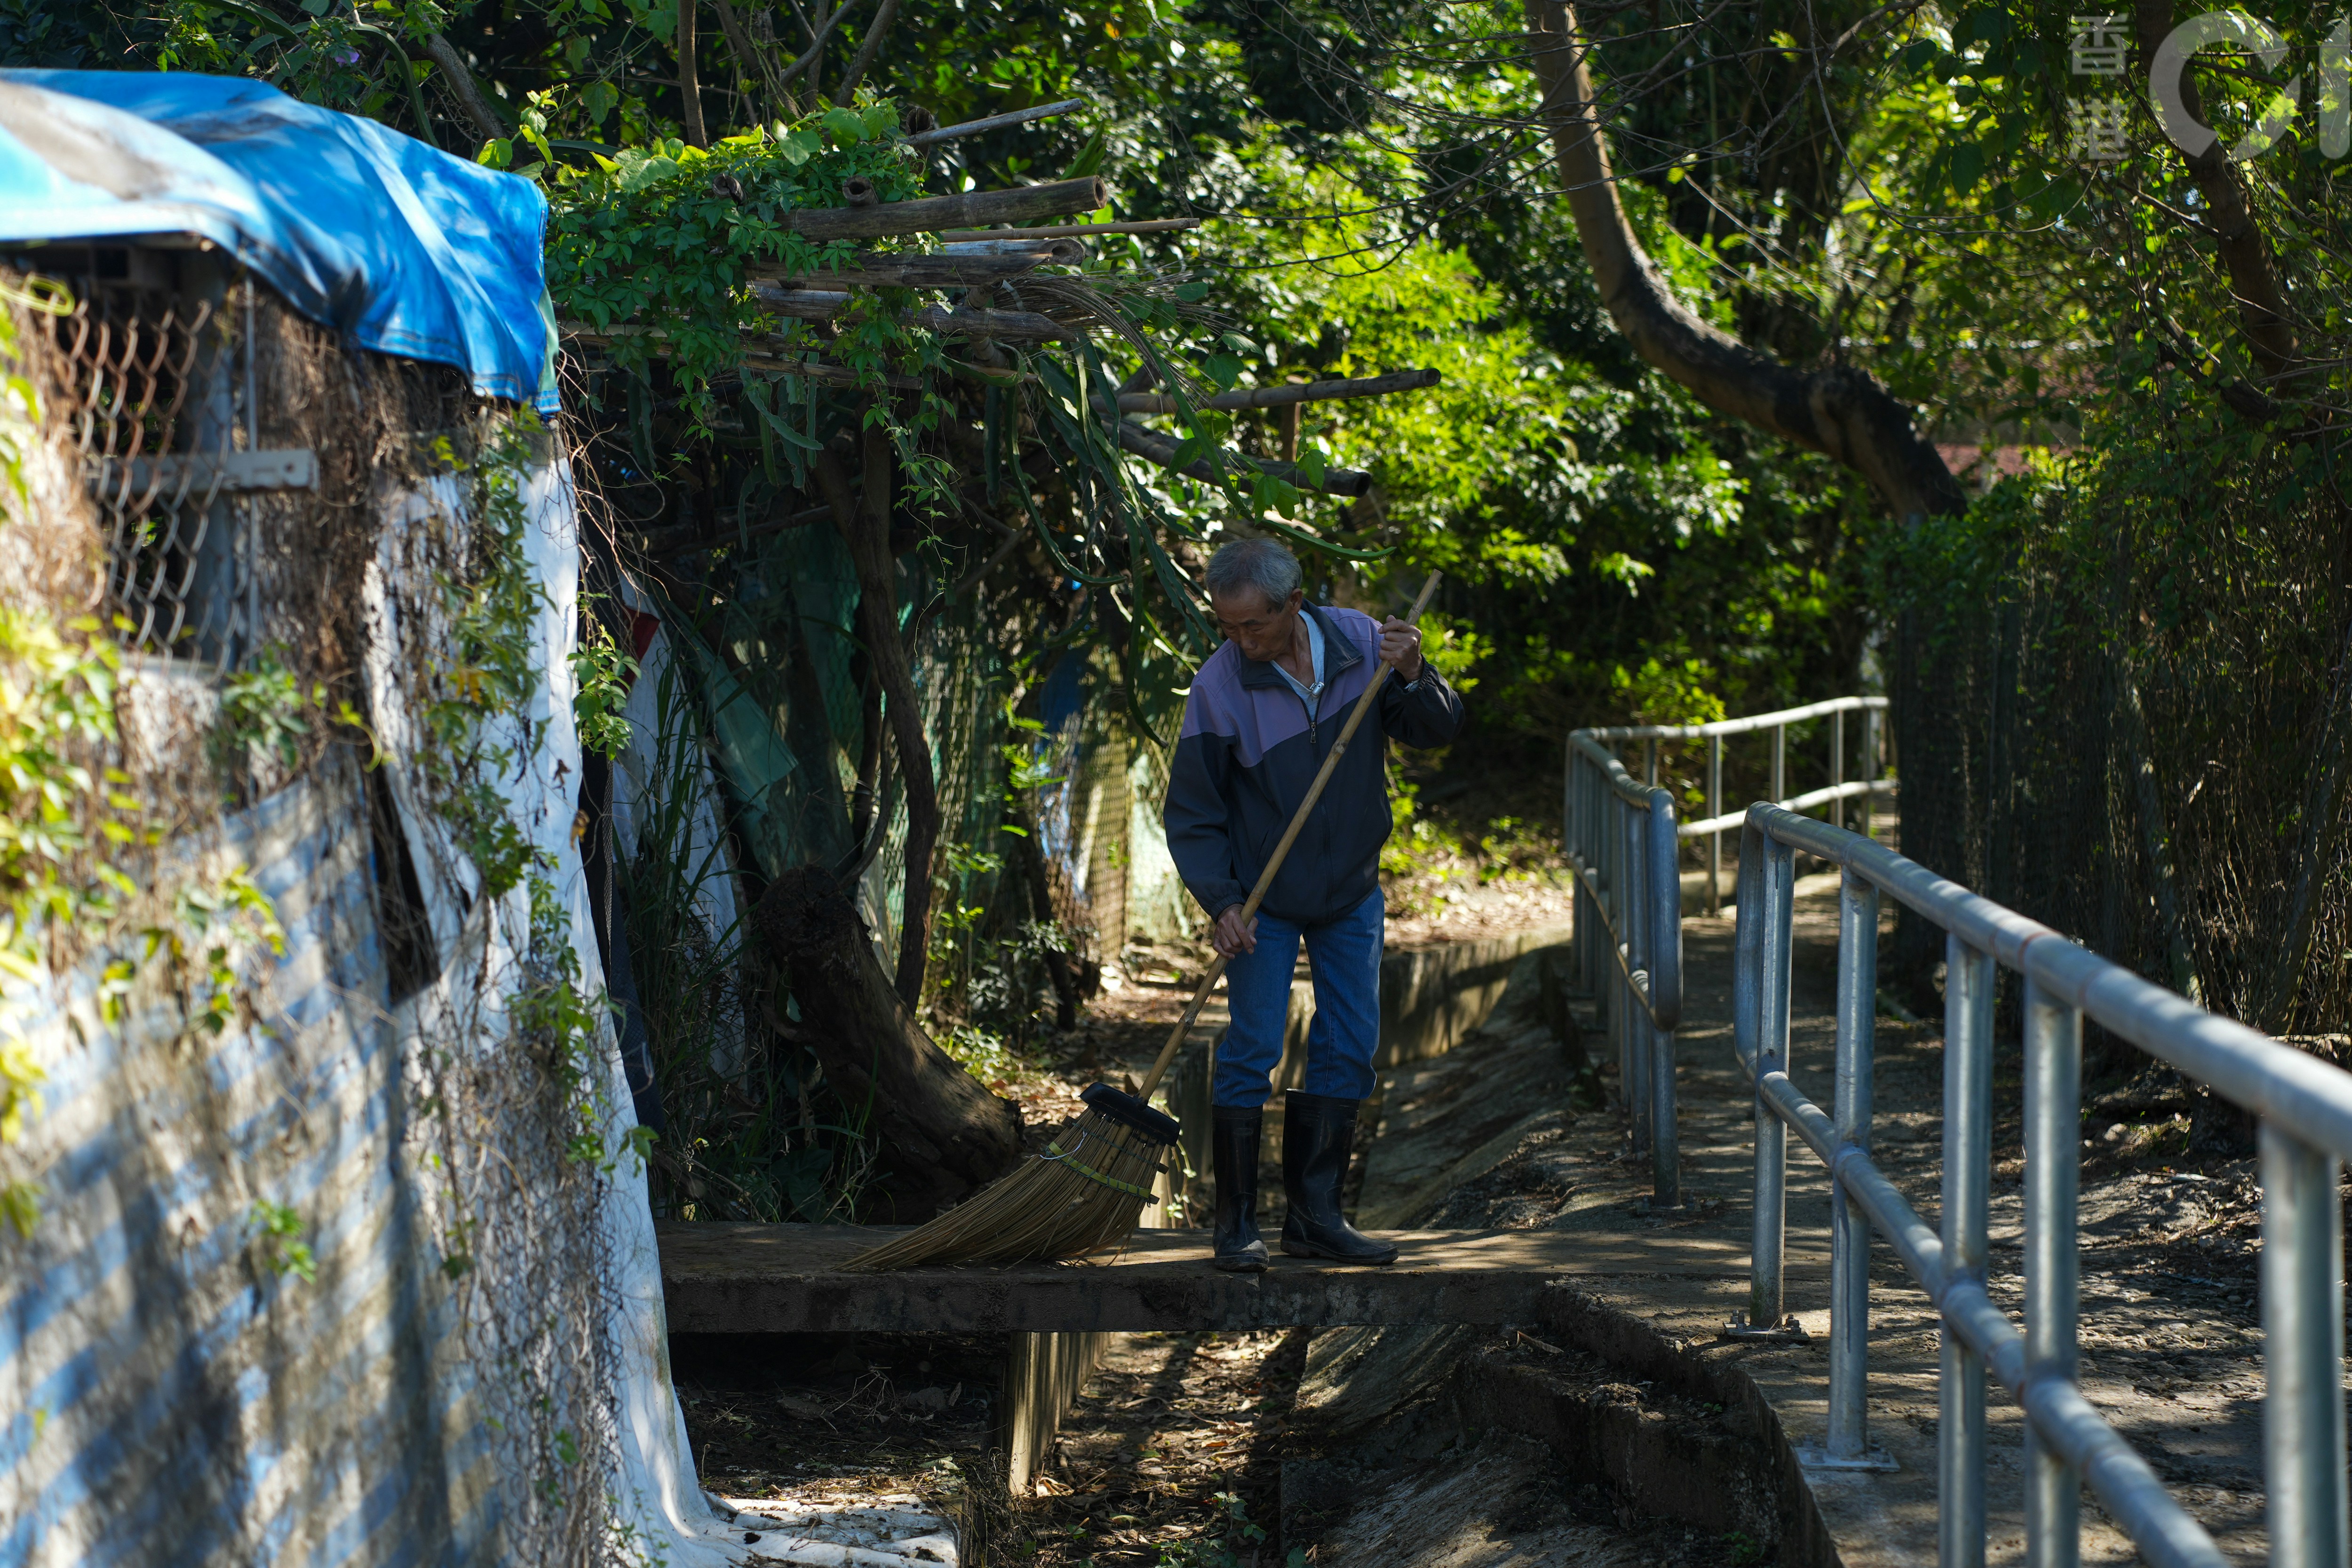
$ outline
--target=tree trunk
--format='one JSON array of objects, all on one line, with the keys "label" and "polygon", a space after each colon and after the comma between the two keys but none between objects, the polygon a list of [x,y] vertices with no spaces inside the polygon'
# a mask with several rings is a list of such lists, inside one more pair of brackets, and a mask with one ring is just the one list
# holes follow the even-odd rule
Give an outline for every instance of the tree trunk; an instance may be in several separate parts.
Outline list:
[{"label": "tree trunk", "polygon": [[820,453],[813,464],[860,580],[859,628],[887,704],[887,717],[908,794],[908,821],[897,984],[899,995],[910,1008],[919,1001],[927,958],[931,868],[940,827],[936,780],[908,654],[898,627],[895,562],[888,546],[890,493],[896,468],[887,432],[877,426],[865,431],[863,496],[856,498],[831,451]]},{"label": "tree trunk", "polygon": [[[1809,373],[1780,364],[1698,318],[1677,299],[1635,237],[1618,195],[1575,13],[1563,0],[1525,0],[1533,65],[1542,94],[1539,114],[1553,138],[1557,166],[1598,291],[1616,325],[1643,358],[1715,409],[1761,430],[1822,452],[1861,475],[1907,529],[1929,515],[1958,515],[1966,510],[1965,492],[1936,449],[1916,428],[1911,411],[1865,372],[1843,365]],[[1917,699],[1927,671],[1916,616],[1906,612],[1895,626],[1895,741],[1904,772],[1903,847],[1914,859],[1960,880],[1965,807],[1957,807],[1961,775],[1931,776],[1940,718]],[[1941,948],[1940,931],[1906,909],[1886,958],[1899,986],[1909,976],[1915,999]]]},{"label": "tree trunk", "polygon": [[687,142],[698,148],[709,146],[700,98],[697,53],[697,0],[677,0],[676,10],[676,52]]},{"label": "tree trunk", "polygon": [[1596,287],[1615,324],[1644,360],[1722,413],[1832,458],[1863,476],[1900,520],[1964,511],[1964,492],[1931,443],[1916,431],[1911,411],[1865,372],[1843,366],[1814,372],[1796,371],[1755,351],[1696,316],[1677,299],[1639,243],[1619,201],[1574,11],[1561,0],[1525,0],[1535,68],[1543,96],[1539,114],[1553,138],[1556,160]]},{"label": "tree trunk", "polygon": [[820,867],[802,867],[772,883],[754,914],[757,934],[790,979],[804,1031],[845,1112],[879,1140],[884,1154],[879,1220],[917,1224],[1005,1173],[1020,1156],[1023,1129],[1017,1106],[994,1095],[932,1043],[890,984],[846,887]]}]

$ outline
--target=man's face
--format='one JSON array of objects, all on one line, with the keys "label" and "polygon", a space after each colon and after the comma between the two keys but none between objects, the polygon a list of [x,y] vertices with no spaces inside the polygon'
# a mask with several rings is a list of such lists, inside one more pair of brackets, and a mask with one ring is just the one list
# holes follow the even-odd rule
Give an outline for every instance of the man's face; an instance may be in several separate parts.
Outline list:
[{"label": "man's face", "polygon": [[1295,590],[1282,602],[1271,604],[1264,595],[1254,589],[1245,589],[1229,595],[1212,595],[1211,606],[1220,631],[1254,661],[1272,661],[1288,651],[1294,644],[1296,621],[1303,600],[1303,590]]}]

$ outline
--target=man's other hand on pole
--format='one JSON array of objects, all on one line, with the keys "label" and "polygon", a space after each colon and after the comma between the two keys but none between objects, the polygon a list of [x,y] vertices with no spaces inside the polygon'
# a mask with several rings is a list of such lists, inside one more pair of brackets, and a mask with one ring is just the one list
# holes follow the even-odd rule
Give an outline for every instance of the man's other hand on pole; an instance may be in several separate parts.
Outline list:
[{"label": "man's other hand on pole", "polygon": [[1234,905],[1228,908],[1217,917],[1212,937],[1213,944],[1219,954],[1228,959],[1255,951],[1255,919],[1244,922],[1242,906]]},{"label": "man's other hand on pole", "polygon": [[1395,668],[1398,678],[1409,683],[1418,679],[1422,666],[1422,635],[1418,628],[1396,617],[1389,617],[1381,624],[1379,630],[1378,658]]}]

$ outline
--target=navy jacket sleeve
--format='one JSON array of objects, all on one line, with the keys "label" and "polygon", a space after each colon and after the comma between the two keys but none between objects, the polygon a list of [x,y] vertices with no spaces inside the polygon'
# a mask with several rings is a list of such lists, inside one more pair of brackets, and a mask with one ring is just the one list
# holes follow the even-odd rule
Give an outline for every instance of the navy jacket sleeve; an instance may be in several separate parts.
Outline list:
[{"label": "navy jacket sleeve", "polygon": [[1211,919],[1245,901],[1248,893],[1236,874],[1228,805],[1233,762],[1231,738],[1211,732],[1183,734],[1175,748],[1163,812],[1163,826],[1171,855],[1186,887]]},{"label": "navy jacket sleeve", "polygon": [[1409,691],[1402,680],[1393,676],[1384,684],[1379,700],[1381,724],[1386,735],[1405,745],[1418,748],[1443,745],[1455,739],[1466,718],[1460,697],[1431,664],[1424,660],[1417,688]]}]

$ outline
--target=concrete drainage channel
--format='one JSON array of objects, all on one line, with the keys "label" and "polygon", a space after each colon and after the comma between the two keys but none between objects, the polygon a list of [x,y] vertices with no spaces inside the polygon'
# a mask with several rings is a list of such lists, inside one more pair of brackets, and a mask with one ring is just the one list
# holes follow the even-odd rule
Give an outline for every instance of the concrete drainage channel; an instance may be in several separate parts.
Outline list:
[{"label": "concrete drainage channel", "polygon": [[[1787,1552],[1806,1495],[1774,1414],[1738,1369],[1709,1364],[1633,1314],[1561,1282],[1548,1289],[1538,1321],[1502,1331],[1426,1325],[1328,1330],[1312,1336],[1291,1429],[1297,1452],[1281,1464],[1281,1544],[1315,1550],[1315,1561],[1447,1564],[1738,1563],[1821,1559],[1820,1552]],[[1564,989],[1565,951],[1549,945],[1518,955],[1488,1017],[1431,1051],[1408,1039],[1382,1079],[1376,1133],[1364,1157],[1359,1222],[1381,1227],[1515,1228],[1545,1224],[1576,1198],[1595,1143],[1614,1144],[1613,1125]]]}]

